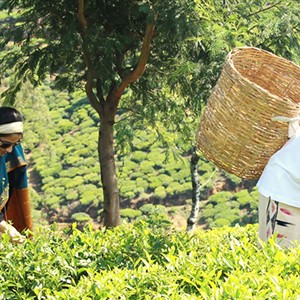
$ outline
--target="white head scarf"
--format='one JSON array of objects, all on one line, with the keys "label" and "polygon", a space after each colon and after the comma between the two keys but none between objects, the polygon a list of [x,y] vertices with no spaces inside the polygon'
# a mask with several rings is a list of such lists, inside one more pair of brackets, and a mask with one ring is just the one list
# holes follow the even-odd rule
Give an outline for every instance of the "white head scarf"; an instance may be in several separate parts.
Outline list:
[{"label": "white head scarf", "polygon": [[288,137],[291,138],[295,137],[299,135],[300,135],[300,124],[299,126],[300,117],[289,118],[287,117],[281,116],[277,116],[273,118],[272,117],[272,121],[280,121],[289,123],[288,132]]},{"label": "white head scarf", "polygon": [[20,121],[16,122],[8,123],[0,125],[0,134],[10,134],[19,133],[23,133],[23,122]]}]

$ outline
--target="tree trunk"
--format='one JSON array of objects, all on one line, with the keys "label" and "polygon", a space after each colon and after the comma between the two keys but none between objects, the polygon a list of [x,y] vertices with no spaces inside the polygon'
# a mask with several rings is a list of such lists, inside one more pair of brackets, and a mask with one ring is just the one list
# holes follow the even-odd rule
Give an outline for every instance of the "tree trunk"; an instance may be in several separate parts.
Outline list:
[{"label": "tree trunk", "polygon": [[[136,81],[141,77],[145,70],[150,53],[151,42],[154,32],[156,16],[154,18],[152,23],[148,23],[146,29],[141,49],[139,60],[135,68],[123,78],[119,86],[113,80],[111,83],[111,88],[106,100],[104,98],[100,79],[96,80],[94,76],[95,72],[91,54],[85,41],[85,37],[88,23],[84,15],[84,0],[78,0],[78,15],[82,30],[83,50],[84,57],[87,68],[87,81],[85,86],[86,94],[91,104],[100,116],[100,127],[98,143],[98,152],[100,164],[101,179],[104,197],[104,226],[109,228],[118,226],[120,222],[119,210],[120,209],[118,183],[116,173],[114,150],[114,122],[119,102],[126,88],[132,83]],[[93,93],[96,87],[97,93]]]},{"label": "tree trunk", "polygon": [[101,177],[104,199],[104,211],[103,215],[104,219],[104,226],[108,228],[118,226],[120,222],[119,210],[120,206],[119,201],[119,193],[116,172],[115,160],[114,153],[114,137],[113,133],[114,121],[114,113],[110,113],[113,115],[102,114],[100,128],[98,146],[98,151],[100,163]]},{"label": "tree trunk", "polygon": [[197,165],[199,160],[199,156],[196,152],[196,148],[193,148],[193,151],[191,159],[190,167],[192,182],[192,209],[189,217],[187,221],[187,231],[191,231],[193,229],[198,217],[199,207],[200,209],[200,185],[199,180],[198,169]]}]

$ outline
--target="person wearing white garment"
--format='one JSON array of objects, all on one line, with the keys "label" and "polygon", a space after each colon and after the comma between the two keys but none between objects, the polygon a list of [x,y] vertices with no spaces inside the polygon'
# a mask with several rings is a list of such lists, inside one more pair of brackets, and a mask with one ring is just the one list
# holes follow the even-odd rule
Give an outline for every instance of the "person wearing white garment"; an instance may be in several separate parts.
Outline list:
[{"label": "person wearing white garment", "polygon": [[275,117],[273,121],[281,121],[289,123],[289,138],[285,145],[270,158],[257,184],[259,195],[259,237],[266,242],[271,236],[275,235],[278,244],[284,247],[289,247],[296,241],[300,242],[300,128],[299,123],[300,117],[295,118]]},{"label": "person wearing white garment", "polygon": [[9,237],[11,242],[16,243],[22,243],[25,239],[25,235],[21,234],[26,229],[32,230],[32,224],[30,206],[27,177],[27,165],[25,161],[23,150],[21,145],[21,141],[23,136],[23,124],[20,112],[10,107],[0,107],[0,235],[6,233]]}]

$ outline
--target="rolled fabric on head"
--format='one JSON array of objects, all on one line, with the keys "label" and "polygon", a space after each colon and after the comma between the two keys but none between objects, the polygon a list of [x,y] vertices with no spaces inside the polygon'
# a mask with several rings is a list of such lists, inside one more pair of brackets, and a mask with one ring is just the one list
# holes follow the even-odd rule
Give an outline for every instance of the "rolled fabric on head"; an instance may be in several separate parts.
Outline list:
[{"label": "rolled fabric on head", "polygon": [[290,118],[282,116],[277,116],[270,119],[273,121],[279,121],[286,122],[289,124],[288,131],[288,137],[291,138],[295,137],[300,135],[300,127],[299,120],[300,122],[300,117],[296,117]]},{"label": "rolled fabric on head", "polygon": [[3,124],[0,125],[0,134],[10,134],[19,133],[23,133],[23,122],[19,121],[18,122],[14,122]]}]

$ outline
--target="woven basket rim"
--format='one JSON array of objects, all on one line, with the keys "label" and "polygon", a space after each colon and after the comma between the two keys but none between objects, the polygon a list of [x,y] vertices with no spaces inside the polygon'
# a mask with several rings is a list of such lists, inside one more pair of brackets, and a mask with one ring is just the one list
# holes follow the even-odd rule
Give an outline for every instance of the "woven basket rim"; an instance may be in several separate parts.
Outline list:
[{"label": "woven basket rim", "polygon": [[[282,122],[273,122],[272,117],[281,115],[288,117],[300,116],[300,90],[298,89],[300,80],[300,65],[260,48],[244,46],[232,49],[226,57],[222,71],[216,84],[212,89],[206,107],[201,111],[200,120],[196,134],[196,142],[197,148],[204,156],[218,167],[241,178],[250,179],[258,179],[269,158],[288,140],[287,124]],[[239,114],[236,125],[230,128],[232,114]]]},{"label": "woven basket rim", "polygon": [[[247,50],[249,49],[264,53],[265,54],[269,56],[273,56],[276,60],[280,60],[285,62],[287,65],[291,65],[295,68],[299,69],[299,74],[300,72],[300,66],[295,63],[284,58],[276,55],[263,49],[257,48],[258,47],[247,46],[243,46],[241,47],[237,47],[231,50],[227,56],[225,64],[223,65],[226,65],[226,61],[227,62],[233,70],[237,73],[241,80],[247,82],[250,86],[254,86],[256,88],[260,91],[277,100],[282,99],[284,99],[290,102],[296,102],[294,101],[293,101],[287,97],[283,96],[278,96],[272,93],[258,84],[250,80],[246,77],[241,74],[236,68],[234,64],[234,62],[232,58],[235,52],[241,51],[246,49]],[[300,103],[300,98],[299,101]]]}]

